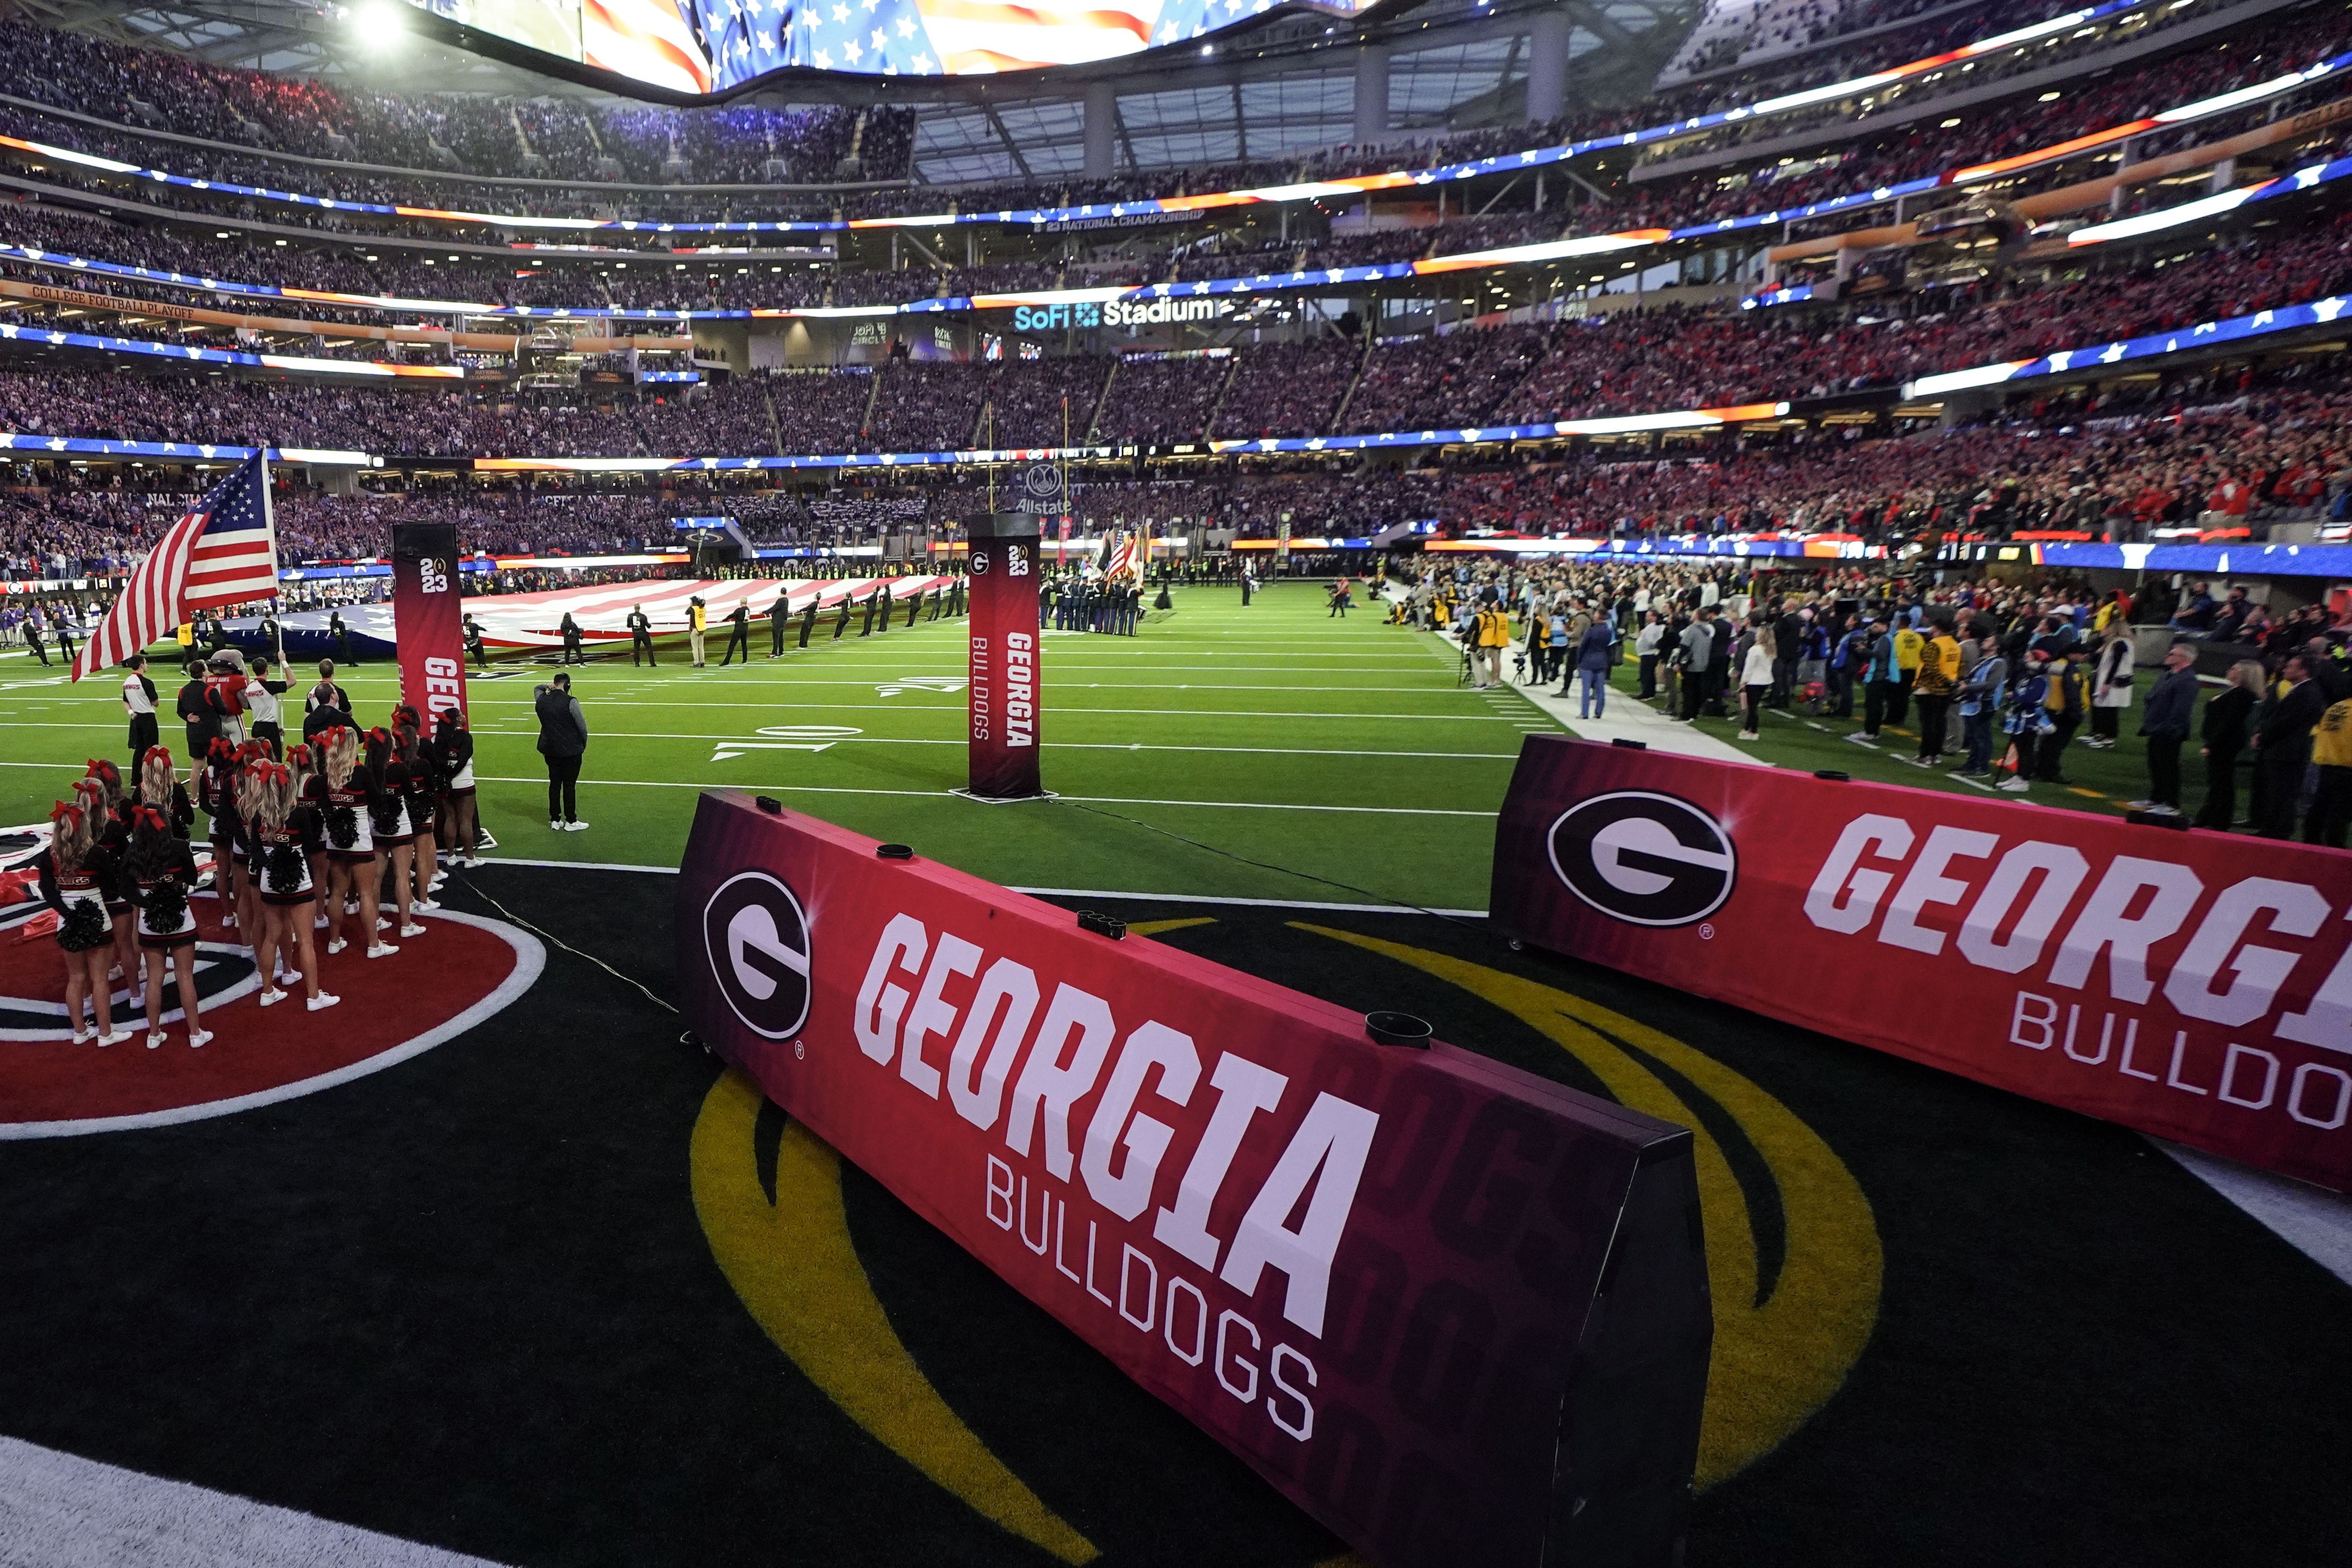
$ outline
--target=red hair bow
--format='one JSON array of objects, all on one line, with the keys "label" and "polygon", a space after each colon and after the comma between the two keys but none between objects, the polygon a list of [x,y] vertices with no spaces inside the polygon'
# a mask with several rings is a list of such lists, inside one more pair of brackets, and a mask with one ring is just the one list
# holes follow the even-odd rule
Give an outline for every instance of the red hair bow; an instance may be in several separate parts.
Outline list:
[{"label": "red hair bow", "polygon": [[49,816],[52,825],[69,822],[77,831],[84,822],[84,812],[80,806],[57,801]]},{"label": "red hair bow", "polygon": [[169,823],[162,812],[152,805],[142,805],[135,809],[134,819],[139,826],[152,826],[160,833],[169,834]]}]

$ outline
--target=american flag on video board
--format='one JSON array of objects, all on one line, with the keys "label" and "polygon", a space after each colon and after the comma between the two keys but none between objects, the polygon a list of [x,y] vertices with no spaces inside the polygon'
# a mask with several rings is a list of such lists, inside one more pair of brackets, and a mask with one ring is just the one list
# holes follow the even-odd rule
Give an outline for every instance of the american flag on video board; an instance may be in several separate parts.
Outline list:
[{"label": "american flag on video board", "polygon": [[257,451],[205,496],[198,508],[178,520],[131,574],[125,588],[83,647],[72,672],[76,680],[122,660],[171,633],[191,612],[276,596],[278,587],[274,522],[265,458]]}]

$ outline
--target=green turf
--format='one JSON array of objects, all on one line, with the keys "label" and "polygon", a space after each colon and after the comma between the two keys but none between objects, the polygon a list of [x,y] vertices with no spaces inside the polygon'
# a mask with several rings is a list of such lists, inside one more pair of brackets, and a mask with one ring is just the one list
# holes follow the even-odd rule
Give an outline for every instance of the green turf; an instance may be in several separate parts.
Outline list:
[{"label": "green turf", "polygon": [[[604,658],[575,676],[593,736],[579,797],[588,832],[551,833],[530,702],[535,666],[473,688],[482,816],[509,857],[631,864],[676,864],[699,786],[742,787],[1008,885],[1286,899],[1350,899],[1317,877],[1427,906],[1485,907],[1495,821],[1523,731],[1559,729],[1527,702],[1473,695],[1458,684],[1456,655],[1431,635],[1384,625],[1373,613],[1329,620],[1320,586],[1293,584],[1267,591],[1244,610],[1234,589],[1180,590],[1175,613],[1131,637],[1046,634],[1044,780],[1063,802],[982,806],[947,793],[965,781],[962,694],[898,685],[903,677],[961,678],[965,670],[965,625],[944,620],[767,658],[761,627],[750,667],[716,668],[695,672],[668,648],[657,670]],[[114,678],[71,685],[17,654],[0,661],[0,721],[9,739],[0,775],[0,823],[38,818],[93,755],[121,756],[124,734]],[[370,664],[342,676],[364,721],[377,722],[396,699],[395,671]],[[824,751],[751,751],[720,760],[725,742],[824,742]],[[850,728],[846,737],[761,734],[793,725]],[[179,749],[179,727],[166,719],[163,743]]]}]

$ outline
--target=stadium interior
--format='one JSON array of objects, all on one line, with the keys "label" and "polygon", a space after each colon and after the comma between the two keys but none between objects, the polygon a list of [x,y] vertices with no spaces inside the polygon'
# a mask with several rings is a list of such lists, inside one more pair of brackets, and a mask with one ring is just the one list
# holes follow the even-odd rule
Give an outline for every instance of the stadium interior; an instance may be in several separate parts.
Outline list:
[{"label": "stadium interior", "polygon": [[[1531,936],[1493,907],[1527,771],[1566,737],[1715,769],[1901,791],[1940,836],[1989,813],[2087,853],[2129,831],[2349,907],[2352,684],[2352,0],[1121,0],[1099,11],[916,0],[0,1],[0,1026],[1,1339],[0,1564],[1202,1564],[1286,1568],[1566,1563],[1729,1564],[2340,1564],[2352,1521],[2352,1078],[2320,1048],[2279,1100],[2317,1154],[2284,1167],[2113,1108],[2012,1090],[1937,1055],[1963,1026],[1931,989],[1853,1026]],[[1487,1409],[1452,1376],[1512,1327],[1476,1300],[1409,1345],[1431,1452],[1385,1453],[1371,1425],[1286,1469],[1129,1373],[890,1177],[781,1109],[774,1077],[701,1028],[678,868],[701,851],[706,792],[747,794],[1150,946],[1354,1015],[1403,1012],[1483,1061],[1691,1132],[1714,1339],[1665,1554],[1578,1537],[1563,1478],[1548,1554],[1465,1527]],[[464,814],[447,793],[362,963],[329,893],[313,971],[343,998],[271,1012],[255,926],[193,826],[203,1018],[170,1013],[134,879],[96,1051],[82,1041],[69,886],[44,906],[86,757],[139,795],[143,716],[225,846],[203,745],[332,698],[397,759],[423,655],[394,537],[434,538],[465,620]],[[1044,799],[972,799],[991,529],[1035,512]],[[253,474],[266,590],[149,606],[149,582]],[[1858,996],[1879,955],[1706,925],[1709,968]],[[232,732],[202,714],[226,651],[260,697]],[[2231,1104],[2246,1032],[2207,1096],[2167,1024],[2173,1099]],[[547,692],[586,716],[560,795]],[[2027,992],[1966,974],[2011,1041]],[[2275,957],[2225,941],[2205,978]]]}]

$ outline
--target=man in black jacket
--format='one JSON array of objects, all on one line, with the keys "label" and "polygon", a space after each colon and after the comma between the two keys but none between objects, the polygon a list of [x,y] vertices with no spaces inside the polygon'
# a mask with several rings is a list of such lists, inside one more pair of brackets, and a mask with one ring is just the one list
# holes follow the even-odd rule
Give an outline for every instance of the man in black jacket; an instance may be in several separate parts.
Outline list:
[{"label": "man in black jacket", "polygon": [[633,605],[625,623],[632,637],[632,662],[634,668],[642,663],[646,665],[657,665],[651,633],[649,618],[644,613],[641,605]]},{"label": "man in black jacket", "polygon": [[213,739],[220,734],[219,712],[208,702],[205,664],[200,660],[191,659],[184,668],[188,679],[176,695],[175,711],[184,723],[187,750],[185,755],[191,767],[200,767]]},{"label": "man in black jacket", "polygon": [[780,589],[768,615],[771,624],[772,644],[771,658],[780,658],[784,651],[786,626],[790,618],[789,595],[787,590]]},{"label": "man in black jacket", "polygon": [[722,668],[730,665],[740,653],[748,665],[749,659],[748,627],[749,624],[749,614],[747,603],[739,602],[729,616],[730,639],[722,659]]},{"label": "man in black jacket", "polygon": [[2193,671],[2194,651],[2187,643],[2175,643],[2165,657],[2165,674],[2158,679],[2144,706],[2140,733],[2147,738],[2147,758],[2151,787],[2147,808],[2164,814],[2178,814],[2179,806],[2179,752],[2189,735],[2199,686]]},{"label": "man in black jacket", "polygon": [[582,831],[590,825],[577,819],[576,786],[589,734],[581,705],[572,692],[569,672],[559,671],[550,682],[535,689],[535,710],[541,728],[537,747],[544,757],[549,781],[550,825],[553,830]]},{"label": "man in black jacket", "polygon": [[2314,680],[2304,655],[2289,658],[2282,674],[2290,689],[2276,700],[2253,738],[2262,812],[2257,830],[2263,837],[2293,839],[2312,742],[2312,731],[2326,708],[2322,690]]}]

